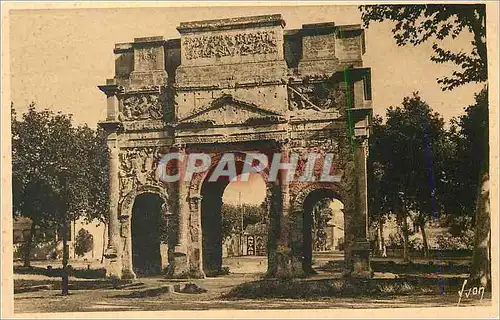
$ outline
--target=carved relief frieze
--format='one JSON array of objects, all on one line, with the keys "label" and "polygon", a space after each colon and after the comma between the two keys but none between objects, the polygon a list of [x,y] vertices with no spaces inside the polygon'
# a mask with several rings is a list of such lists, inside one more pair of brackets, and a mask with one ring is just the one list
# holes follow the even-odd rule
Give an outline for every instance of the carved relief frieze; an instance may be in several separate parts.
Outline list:
[{"label": "carved relief frieze", "polygon": [[185,38],[182,44],[186,59],[191,60],[191,59],[206,58],[234,56],[241,56],[261,54],[272,54],[277,52],[278,44],[277,38],[274,31],[258,31],[260,32],[234,34],[214,35],[207,35]]},{"label": "carved relief frieze", "polygon": [[125,121],[144,120],[149,119],[158,120],[163,118],[164,105],[163,100],[159,94],[143,93],[127,96],[123,100],[122,107],[120,111],[119,117],[120,121]]},{"label": "carved relief frieze", "polygon": [[151,48],[142,48],[137,50],[138,65],[142,65],[144,64],[149,65],[155,65],[157,61],[157,55],[155,51],[157,49],[153,47]]},{"label": "carved relief frieze", "polygon": [[122,199],[131,191],[142,185],[158,185],[159,183],[155,177],[156,168],[161,157],[158,147],[147,147],[145,148],[128,148],[121,151],[119,156],[120,162],[119,172],[120,186],[120,198]]},{"label": "carved relief frieze", "polygon": [[288,86],[289,110],[291,111],[304,110],[309,109],[320,112],[340,112],[346,108],[347,100],[346,89],[339,84],[341,83],[318,82],[320,83],[306,83],[291,85]]}]

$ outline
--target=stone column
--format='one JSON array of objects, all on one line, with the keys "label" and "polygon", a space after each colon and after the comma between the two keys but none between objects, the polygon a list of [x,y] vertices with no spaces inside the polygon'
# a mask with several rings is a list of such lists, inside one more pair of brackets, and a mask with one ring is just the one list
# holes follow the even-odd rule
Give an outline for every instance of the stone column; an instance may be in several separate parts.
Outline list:
[{"label": "stone column", "polygon": [[[291,232],[292,232],[297,230],[291,230],[292,226],[290,220],[290,181],[287,181],[286,177],[288,172],[285,170],[280,170],[277,181],[276,181],[279,193],[279,206],[271,209],[278,210],[279,230],[276,249],[274,256],[274,264],[275,268],[272,276],[281,277],[295,277],[303,274],[301,253],[292,251]],[[279,143],[279,150],[281,154],[281,162],[286,163],[290,161],[290,151],[289,140],[284,141]],[[276,198],[275,194],[272,198]]]},{"label": "stone column", "polygon": [[[182,167],[183,161],[178,161],[177,172],[181,173],[179,179],[175,184],[176,194],[177,198],[175,202],[176,206],[177,238],[177,243],[174,248],[173,254],[171,259],[172,267],[169,271],[169,277],[175,278],[180,277],[185,277],[189,271],[188,238],[188,226],[187,222],[189,218],[189,207],[187,202],[188,192],[186,184],[183,180],[183,172],[184,168]],[[185,156],[185,146],[178,144],[173,147],[172,152],[178,152],[181,156]]]},{"label": "stone column", "polygon": [[109,162],[109,203],[108,212],[109,216],[108,237],[108,243],[105,252],[107,275],[109,277],[120,279],[122,278],[122,256],[120,232],[120,223],[118,218],[119,184],[119,133],[122,128],[121,124],[118,120],[118,114],[119,112],[117,94],[122,90],[112,79],[107,81],[107,84],[98,88],[107,95],[107,119],[99,124],[108,134]]},{"label": "stone column", "polygon": [[371,277],[372,273],[370,265],[370,245],[368,239],[368,212],[367,189],[367,168],[366,164],[367,158],[367,151],[368,149],[366,136],[355,137],[354,148],[354,167],[356,188],[355,197],[355,209],[354,216],[352,220],[353,225],[350,229],[354,236],[354,241],[351,246],[351,264],[350,268],[351,276],[360,277]]},{"label": "stone column", "polygon": [[190,225],[189,225],[191,241],[190,246],[189,259],[188,257],[189,264],[190,278],[205,278],[205,274],[203,268],[203,259],[202,254],[203,244],[202,237],[201,214],[201,207],[202,195],[190,195],[189,201],[190,215]]},{"label": "stone column", "polygon": [[109,157],[109,205],[108,212],[109,216],[108,239],[108,243],[105,255],[107,262],[107,276],[120,279],[122,276],[122,258],[120,232],[120,223],[118,219],[119,182],[118,177],[118,172],[119,160],[118,156],[119,152],[115,133],[108,137]]}]

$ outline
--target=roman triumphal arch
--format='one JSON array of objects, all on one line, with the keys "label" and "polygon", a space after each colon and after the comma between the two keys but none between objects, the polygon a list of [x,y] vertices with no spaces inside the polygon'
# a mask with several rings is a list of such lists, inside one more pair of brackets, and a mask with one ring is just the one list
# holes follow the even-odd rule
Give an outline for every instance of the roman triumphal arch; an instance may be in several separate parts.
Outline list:
[{"label": "roman triumphal arch", "polygon": [[[293,154],[300,155],[296,175],[305,170],[321,170],[315,166],[306,169],[304,161],[310,153],[334,155],[329,160],[337,179],[330,181],[284,179],[283,170],[276,181],[270,181],[268,169],[259,172],[267,183],[267,204],[270,220],[268,247],[268,276],[296,277],[308,272],[311,263],[310,240],[304,238],[304,215],[311,211],[311,204],[326,198],[337,198],[344,204],[345,226],[345,272],[352,276],[371,277],[367,233],[366,156],[371,113],[371,88],[370,69],[363,67],[364,32],[359,25],[336,25],[332,23],[307,24],[296,30],[284,30],[285,23],[280,15],[261,16],[181,23],[178,29],[181,38],[166,40],[162,37],[135,38],[132,43],[120,43],[115,46],[115,77],[98,87],[107,96],[107,119],[99,123],[108,133],[109,159],[109,242],[106,252],[107,272],[110,277],[131,278],[164,269],[169,277],[204,277],[206,268],[219,268],[220,237],[215,233],[203,240],[203,234],[217,227],[202,227],[202,220],[209,226],[220,214],[221,196],[228,180],[209,181],[207,177],[225,153],[233,153],[235,165],[240,171],[244,163],[243,155],[249,152],[267,154],[271,159],[278,153],[284,163]],[[184,155],[199,153],[208,154],[212,166],[204,172],[196,172],[189,181],[163,182],[156,173],[163,156],[173,152]],[[150,232],[140,233],[146,223],[150,225]],[[151,245],[147,247],[137,237]]]}]

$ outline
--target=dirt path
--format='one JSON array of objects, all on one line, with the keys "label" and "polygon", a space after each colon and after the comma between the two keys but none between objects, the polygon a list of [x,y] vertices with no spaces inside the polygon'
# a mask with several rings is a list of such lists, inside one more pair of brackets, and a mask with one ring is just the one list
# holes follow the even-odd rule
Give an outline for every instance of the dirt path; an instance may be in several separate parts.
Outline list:
[{"label": "dirt path", "polygon": [[[144,311],[177,310],[239,309],[304,309],[371,308],[424,307],[445,307],[456,306],[459,294],[390,296],[378,298],[368,297],[346,298],[335,298],[331,297],[312,299],[252,299],[230,300],[220,298],[222,294],[226,293],[237,285],[258,279],[259,275],[234,274],[225,277],[209,278],[192,281],[199,286],[209,291],[199,294],[182,294],[174,292],[165,292],[157,296],[150,296],[138,298],[130,297],[132,292],[145,289],[136,288],[120,289],[75,290],[71,291],[71,295],[63,297],[58,290],[48,290],[15,294],[15,313],[50,312],[85,312],[108,311]],[[182,283],[178,281],[159,278],[140,279],[146,289],[162,287]],[[467,298],[462,301],[461,306],[482,305],[490,305],[491,294],[487,293],[483,300]]]}]

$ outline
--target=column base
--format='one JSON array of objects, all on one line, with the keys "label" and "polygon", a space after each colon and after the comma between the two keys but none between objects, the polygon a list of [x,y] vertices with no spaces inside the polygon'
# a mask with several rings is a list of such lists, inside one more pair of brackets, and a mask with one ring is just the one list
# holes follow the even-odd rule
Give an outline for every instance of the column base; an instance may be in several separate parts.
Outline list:
[{"label": "column base", "polygon": [[118,256],[116,250],[111,248],[112,249],[107,249],[105,253],[106,265],[106,277],[114,279],[122,279],[122,262],[120,258]]},{"label": "column base", "polygon": [[267,273],[266,274],[266,278],[298,278],[305,277],[306,273],[304,272],[303,267],[302,258],[296,256],[292,254],[290,248],[282,247],[278,247],[278,248],[273,256],[273,261],[269,264]]},{"label": "column base", "polygon": [[165,277],[171,279],[196,279],[205,278],[205,273],[201,270],[194,270],[190,268],[186,253],[175,252],[170,255],[169,261],[169,265],[167,267],[167,271]]},{"label": "column base", "polygon": [[120,279],[129,279],[133,280],[137,279],[137,276],[133,270],[127,268],[122,270],[122,278]]},{"label": "column base", "polygon": [[371,252],[370,243],[366,241],[357,241],[352,244],[351,250],[350,248],[349,253],[349,257],[346,256],[346,258],[349,262],[346,272],[350,277],[361,278],[370,278],[374,275],[370,265],[370,254]]}]

